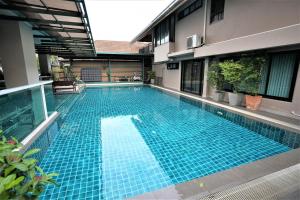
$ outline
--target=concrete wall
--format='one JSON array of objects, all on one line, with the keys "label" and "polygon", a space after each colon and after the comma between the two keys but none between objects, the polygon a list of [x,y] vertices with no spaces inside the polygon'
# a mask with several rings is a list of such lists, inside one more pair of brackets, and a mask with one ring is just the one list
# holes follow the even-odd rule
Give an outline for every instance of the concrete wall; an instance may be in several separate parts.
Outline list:
[{"label": "concrete wall", "polygon": [[196,34],[203,35],[203,28],[204,20],[203,22],[204,16],[204,6],[202,6],[202,7],[195,11],[193,13],[178,21],[176,21],[175,28],[175,51],[182,51],[187,49],[186,40],[186,38],[192,35]]},{"label": "concrete wall", "polygon": [[237,38],[204,46],[196,49],[195,50],[194,56],[198,58],[209,56],[219,55],[247,51],[251,51],[260,49],[264,49],[278,47],[300,44],[300,24],[295,24],[297,25],[293,25],[265,32],[255,34]]},{"label": "concrete wall", "polygon": [[174,43],[170,42],[163,44],[158,46],[154,48],[154,62],[156,63],[168,61],[168,54],[174,51]]},{"label": "concrete wall", "polygon": [[163,77],[163,87],[169,88],[175,90],[180,91],[181,77],[181,61],[179,64],[179,69],[177,70],[167,70],[167,65],[165,64],[157,64],[153,65],[153,71],[155,71],[157,77]]},{"label": "concrete wall", "polygon": [[244,36],[266,31],[278,28],[300,23],[300,0],[251,0],[247,1],[235,0],[225,0],[224,19],[213,23],[209,25],[210,11],[210,0],[208,0],[208,7],[207,30],[206,29],[207,37],[207,43],[209,44]]},{"label": "concrete wall", "polygon": [[0,45],[1,43],[0,52],[0,56],[2,61],[4,74],[5,82],[7,88],[15,87],[34,83],[38,82],[39,78],[38,70],[36,60],[34,44],[33,35],[31,28],[21,22],[9,21],[0,21]]}]

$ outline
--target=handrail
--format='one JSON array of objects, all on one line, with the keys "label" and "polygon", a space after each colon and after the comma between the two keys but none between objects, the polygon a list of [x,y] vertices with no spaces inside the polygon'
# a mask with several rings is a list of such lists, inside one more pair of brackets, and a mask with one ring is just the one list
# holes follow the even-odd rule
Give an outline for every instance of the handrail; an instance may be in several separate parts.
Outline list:
[{"label": "handrail", "polygon": [[41,81],[37,83],[28,85],[21,86],[7,89],[1,90],[0,91],[0,96],[16,92],[24,90],[35,87],[51,83],[54,81],[52,80],[48,80],[50,81]]}]

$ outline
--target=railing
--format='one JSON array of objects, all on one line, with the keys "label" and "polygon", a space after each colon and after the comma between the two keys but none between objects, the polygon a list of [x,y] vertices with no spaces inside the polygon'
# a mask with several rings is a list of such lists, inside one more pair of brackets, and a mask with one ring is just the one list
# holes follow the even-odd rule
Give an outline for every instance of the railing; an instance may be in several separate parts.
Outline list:
[{"label": "railing", "polygon": [[45,81],[34,84],[7,89],[0,91],[0,128],[6,136],[12,136],[16,138],[21,141],[29,134],[34,130],[51,115],[54,111],[54,97],[52,91],[51,81]]}]

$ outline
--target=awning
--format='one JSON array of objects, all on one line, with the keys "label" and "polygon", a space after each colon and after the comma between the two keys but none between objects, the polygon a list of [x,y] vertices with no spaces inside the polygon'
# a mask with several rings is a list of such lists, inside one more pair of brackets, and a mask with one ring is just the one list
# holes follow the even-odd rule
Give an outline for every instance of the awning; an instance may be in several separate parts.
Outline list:
[{"label": "awning", "polygon": [[0,19],[7,20],[23,21],[32,26],[35,43],[36,53],[41,54],[51,54],[66,58],[71,57],[91,57],[96,55],[94,44],[84,0],[0,0]]}]

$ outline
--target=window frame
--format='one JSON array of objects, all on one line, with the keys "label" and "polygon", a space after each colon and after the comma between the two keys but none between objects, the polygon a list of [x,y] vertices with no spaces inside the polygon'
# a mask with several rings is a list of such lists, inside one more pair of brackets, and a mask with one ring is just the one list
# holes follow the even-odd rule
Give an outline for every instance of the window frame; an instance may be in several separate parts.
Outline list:
[{"label": "window frame", "polygon": [[[222,0],[223,2],[222,11],[219,11],[215,8],[213,11],[212,7],[213,9],[213,3],[216,4],[221,1],[219,0],[211,0],[210,9],[210,16],[209,20],[210,24],[212,24],[219,21],[223,20],[224,18],[225,2],[227,0]],[[218,19],[215,19],[216,16],[218,16]],[[218,6],[214,6],[216,7]]]},{"label": "window frame", "polygon": [[[300,51],[298,50],[296,51],[291,51],[268,53],[268,58],[270,59],[268,65],[268,72],[266,80],[266,84],[264,94],[259,94],[261,95],[265,98],[283,101],[290,102],[292,102],[294,94],[296,83],[297,78],[299,71],[298,73],[300,61]],[[294,53],[296,54],[296,58],[293,71],[293,75],[289,92],[289,96],[287,97],[281,97],[269,95],[265,94],[267,93],[267,89],[269,84],[269,80],[271,71],[272,61],[272,56],[277,55],[287,54],[291,54]]]},{"label": "window frame", "polygon": [[186,17],[190,15],[194,12],[199,9],[203,6],[203,0],[196,0],[189,5],[180,11],[178,12],[177,17],[177,21],[179,21]]},{"label": "window frame", "polygon": [[175,42],[175,16],[173,15],[171,15],[159,23],[159,24],[155,26],[154,31],[154,36],[153,40],[154,42],[154,46],[157,47],[164,44],[171,42]]},{"label": "window frame", "polygon": [[[300,69],[300,50],[289,50],[291,51],[272,52],[266,53],[268,61],[268,72],[267,76],[265,89],[264,94],[258,94],[260,95],[264,98],[275,100],[283,101],[288,102],[292,102],[293,100],[296,83],[298,75],[300,72],[299,67]],[[292,54],[294,53],[296,54],[296,58],[294,68],[293,75],[292,79],[289,93],[289,97],[280,97],[276,96],[266,95],[269,82],[270,73],[272,64],[272,57],[273,55],[284,54]],[[220,59],[220,61],[229,60],[235,60],[248,55],[233,55],[231,56],[225,57]],[[249,54],[248,56],[262,55],[260,54],[262,53],[257,53],[253,54]],[[224,91],[228,92],[232,92],[232,89],[227,89],[223,88]],[[239,93],[248,94],[247,92],[246,92],[241,92]],[[226,83],[229,85],[231,84]]]},{"label": "window frame", "polygon": [[[170,62],[168,63],[167,64],[167,70],[179,70],[179,62]],[[174,66],[176,67],[171,67]]]}]

